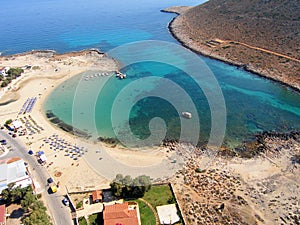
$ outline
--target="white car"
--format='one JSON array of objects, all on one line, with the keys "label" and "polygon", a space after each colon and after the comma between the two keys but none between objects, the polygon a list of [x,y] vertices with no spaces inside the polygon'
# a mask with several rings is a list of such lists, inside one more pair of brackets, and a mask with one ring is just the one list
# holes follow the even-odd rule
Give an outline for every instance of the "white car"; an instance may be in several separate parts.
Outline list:
[{"label": "white car", "polygon": [[63,200],[64,205],[69,206],[69,201],[67,197],[66,196]]}]

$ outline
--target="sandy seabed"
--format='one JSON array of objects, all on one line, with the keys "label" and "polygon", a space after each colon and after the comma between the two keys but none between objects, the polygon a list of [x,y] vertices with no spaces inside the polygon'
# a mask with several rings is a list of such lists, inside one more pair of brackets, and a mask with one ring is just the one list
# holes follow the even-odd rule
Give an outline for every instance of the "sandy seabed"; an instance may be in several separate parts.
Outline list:
[{"label": "sandy seabed", "polygon": [[[45,166],[52,177],[70,192],[74,192],[107,188],[111,180],[117,172],[128,166],[137,169],[132,172],[139,172],[146,168],[153,168],[152,172],[162,181],[167,179],[167,172],[179,171],[168,180],[172,183],[184,216],[188,224],[246,224],[277,224],[283,221],[292,223],[300,220],[299,215],[300,211],[298,194],[300,190],[299,183],[299,165],[291,162],[291,158],[300,150],[299,138],[284,141],[279,138],[272,138],[265,140],[266,152],[251,159],[229,158],[217,156],[209,158],[191,146],[176,144],[159,148],[151,148],[140,151],[129,150],[121,146],[105,146],[105,154],[99,150],[99,143],[81,139],[59,129],[48,121],[42,109],[43,103],[49,94],[60,84],[71,77],[88,70],[109,71],[114,71],[118,69],[117,62],[96,51],[85,51],[77,53],[70,53],[59,55],[48,52],[37,52],[4,57],[0,57],[0,66],[21,67],[27,65],[36,66],[35,69],[26,69],[22,76],[0,91],[0,120],[2,124],[8,119],[17,119],[30,122],[37,127],[39,131],[32,135],[18,136],[17,140],[22,142],[30,149],[36,151],[43,150],[48,159]],[[54,151],[46,141],[55,134],[60,139],[73,145],[82,146],[87,150],[85,155],[75,160],[67,156],[65,151]],[[20,110],[27,98],[38,97],[31,113],[18,115]],[[180,168],[175,168],[174,155],[178,154],[183,158],[182,162],[177,161],[176,164],[181,164]],[[154,167],[160,163],[165,163],[160,167]],[[63,188],[59,190],[63,193],[67,190]],[[196,171],[197,167],[201,169],[200,173]],[[219,209],[224,204],[225,209]],[[207,168],[203,167],[208,161]],[[106,171],[112,171],[109,175]]]},{"label": "sandy seabed", "polygon": [[[105,173],[101,175],[101,170],[113,170],[114,164],[106,161],[105,168],[101,167],[101,155],[97,154],[99,147],[99,143],[81,139],[63,131],[49,122],[43,111],[43,104],[49,94],[60,84],[71,77],[90,70],[109,72],[118,70],[118,63],[114,60],[95,50],[87,50],[80,52],[68,53],[60,55],[49,51],[40,51],[8,56],[4,56],[0,58],[0,66],[11,67],[23,67],[30,64],[31,69],[25,69],[22,75],[0,91],[0,120],[2,124],[9,119],[19,119],[23,121],[34,121],[35,124],[42,129],[32,135],[27,134],[23,136],[16,137],[27,146],[36,152],[40,150],[44,151],[47,158],[46,166],[48,171],[61,186],[65,186],[71,191],[79,191],[88,189],[107,188],[112,177],[107,177]],[[155,150],[134,152],[117,146],[113,148],[105,147],[106,153],[116,160],[122,165],[127,165],[136,167],[152,165],[162,161],[166,156],[163,150]],[[57,134],[59,139],[63,139],[67,142],[73,145],[84,146],[88,151],[84,156],[75,160],[66,156],[65,151],[55,151],[49,147],[51,146],[44,141],[54,134]],[[19,112],[26,100],[37,96],[37,100],[31,113],[28,113],[19,115]],[[98,161],[92,165],[85,158],[94,158]],[[56,176],[59,171],[60,177]]]}]

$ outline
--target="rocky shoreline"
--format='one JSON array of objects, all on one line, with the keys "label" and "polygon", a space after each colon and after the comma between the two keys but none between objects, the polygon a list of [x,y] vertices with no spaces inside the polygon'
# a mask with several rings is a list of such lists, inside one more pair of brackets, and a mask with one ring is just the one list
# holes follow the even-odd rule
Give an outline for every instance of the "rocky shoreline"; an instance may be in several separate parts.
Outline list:
[{"label": "rocky shoreline", "polygon": [[[300,140],[300,132],[296,131],[284,132],[285,133],[270,131],[264,131],[255,135],[255,139],[252,141],[246,141],[239,147],[232,149],[227,148],[229,147],[223,146],[217,150],[217,156],[221,157],[230,158],[237,158],[250,159],[258,156],[267,152],[268,151],[268,147],[266,143],[266,140],[270,141],[279,139],[284,141],[295,140]],[[184,145],[189,146],[189,143],[180,143],[176,140],[172,140],[164,139],[161,145],[163,147],[168,148],[168,151],[178,151],[178,146],[182,146]],[[195,147],[192,153],[199,156],[205,152],[211,151],[204,146],[199,146]],[[185,153],[184,151],[179,154],[184,155]],[[287,146],[290,147],[292,146]]]},{"label": "rocky shoreline", "polygon": [[92,136],[91,135],[84,131],[78,129],[64,122],[56,116],[53,112],[49,110],[49,111],[46,112],[46,116],[49,121],[50,122],[62,130],[73,135],[83,138],[88,139]]},{"label": "rocky shoreline", "polygon": [[86,49],[78,51],[74,51],[62,53],[58,53],[54,50],[49,49],[43,50],[34,50],[26,52],[13,54],[11,55],[0,55],[1,58],[12,58],[20,56],[32,55],[53,57],[54,56],[76,56],[83,55],[91,53],[96,53],[100,55],[104,55],[106,53],[99,51],[101,50],[94,48],[90,48],[92,49]]},{"label": "rocky shoreline", "polygon": [[279,83],[299,93],[300,91],[300,85],[299,83],[280,75],[281,74],[276,74],[272,71],[247,64],[241,62],[237,60],[233,60],[225,57],[215,52],[210,49],[200,45],[198,42],[190,38],[188,34],[184,30],[187,25],[182,16],[184,13],[190,9],[190,7],[186,7],[184,6],[180,7],[176,6],[165,9],[161,10],[162,12],[169,13],[174,13],[178,15],[172,19],[168,24],[168,28],[173,37],[186,48],[198,54],[214,59],[224,62],[230,65],[236,66],[259,76]]},{"label": "rocky shoreline", "polygon": [[[191,224],[281,224],[299,224],[300,220],[298,203],[299,199],[298,195],[300,188],[298,184],[299,180],[300,158],[300,132],[295,131],[288,133],[264,132],[258,135],[257,139],[263,147],[260,152],[251,158],[229,157],[226,155],[218,155],[209,159],[211,162],[209,168],[203,169],[203,161],[207,160],[205,154],[198,151],[193,151],[186,154],[187,162],[181,171],[179,171],[172,181],[176,187],[180,205],[187,221]],[[174,143],[169,146],[176,151],[184,151],[183,146]]]}]

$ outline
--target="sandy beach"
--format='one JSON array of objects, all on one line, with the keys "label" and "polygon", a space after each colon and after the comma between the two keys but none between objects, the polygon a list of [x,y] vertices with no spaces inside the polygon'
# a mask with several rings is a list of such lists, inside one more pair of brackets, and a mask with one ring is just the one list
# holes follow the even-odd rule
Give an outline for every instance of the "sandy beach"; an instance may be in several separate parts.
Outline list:
[{"label": "sandy beach", "polygon": [[[115,165],[108,158],[101,161],[101,152],[97,150],[104,147],[108,151],[105,153],[121,165],[139,168],[141,166],[145,167],[162,162],[167,156],[164,149],[151,149],[147,151],[132,152],[121,147],[113,147],[82,139],[63,131],[49,122],[46,117],[42,109],[44,101],[51,92],[60,84],[71,77],[88,70],[109,71],[115,71],[119,68],[116,61],[96,51],[90,50],[80,52],[58,55],[51,52],[41,52],[27,53],[0,58],[0,66],[19,67],[26,65],[32,65],[31,69],[25,69],[24,73],[5,88],[1,90],[0,109],[0,120],[2,124],[9,119],[17,119],[29,124],[34,127],[34,134],[29,135],[29,131],[26,135],[15,137],[22,141],[31,149],[35,152],[44,151],[47,158],[46,166],[50,175],[62,186],[67,187],[69,191],[88,190],[109,187],[109,181],[119,172],[113,170]],[[58,137],[54,141],[63,140],[71,146],[79,146],[86,148],[81,157],[75,159],[70,157],[67,151],[58,150],[44,141],[55,135]],[[38,98],[31,113],[18,115],[21,108],[28,98],[34,97]],[[101,170],[110,170],[114,171],[107,178],[107,174],[101,174]],[[92,158],[95,162],[91,164],[85,159]],[[158,175],[162,171],[157,171]]]},{"label": "sandy beach", "polygon": [[[61,193],[86,191],[107,188],[116,174],[125,172],[135,176],[150,173],[154,181],[167,181],[172,182],[185,218],[189,223],[218,224],[231,223],[237,219],[248,224],[273,224],[282,221],[297,221],[299,213],[299,197],[295,195],[299,190],[299,166],[291,160],[296,154],[300,154],[299,135],[278,137],[271,134],[263,137],[264,151],[249,159],[222,155],[211,155],[206,151],[188,145],[169,142],[160,147],[140,150],[130,150],[118,145],[105,144],[80,138],[63,131],[48,121],[42,109],[45,99],[62,82],[86,70],[114,71],[119,68],[115,61],[96,51],[83,51],[83,52],[58,55],[51,53],[40,52],[24,54],[0,58],[0,66],[21,67],[29,64],[39,69],[27,69],[21,77],[14,81],[1,92],[0,120],[2,124],[9,119],[19,119],[27,129],[27,134],[15,137],[22,141],[27,147],[35,152],[43,151],[48,159],[44,165],[55,182],[59,184]],[[19,115],[20,110],[27,99],[37,97],[36,102],[31,112]],[[225,208],[220,211],[223,203]],[[200,171],[196,172],[199,167]]]}]

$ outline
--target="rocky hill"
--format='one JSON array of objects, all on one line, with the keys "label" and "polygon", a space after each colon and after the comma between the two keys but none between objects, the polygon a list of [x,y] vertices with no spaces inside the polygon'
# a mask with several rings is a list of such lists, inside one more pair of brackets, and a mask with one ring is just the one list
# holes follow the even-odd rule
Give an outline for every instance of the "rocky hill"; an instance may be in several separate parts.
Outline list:
[{"label": "rocky hill", "polygon": [[300,90],[300,0],[211,0],[201,5],[195,7],[189,8],[184,12],[180,11],[181,15],[174,20],[170,25],[171,32],[185,45],[203,54],[238,65],[244,66],[247,69],[267,77],[287,84],[299,90]]}]

